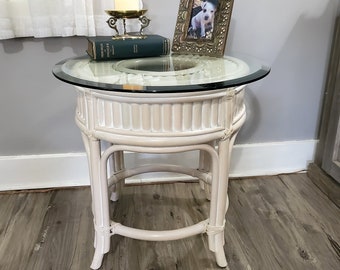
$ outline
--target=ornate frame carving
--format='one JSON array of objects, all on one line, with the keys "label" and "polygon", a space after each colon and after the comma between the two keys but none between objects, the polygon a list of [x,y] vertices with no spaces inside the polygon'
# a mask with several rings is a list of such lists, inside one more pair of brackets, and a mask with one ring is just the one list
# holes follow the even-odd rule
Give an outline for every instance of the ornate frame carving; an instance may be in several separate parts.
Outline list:
[{"label": "ornate frame carving", "polygon": [[[172,47],[172,52],[180,54],[195,54],[218,57],[222,57],[224,54],[233,5],[234,0],[215,0],[217,3],[217,7],[214,19],[213,27],[209,36],[207,37],[194,37],[189,33],[194,10],[194,4],[197,4],[197,0],[180,0],[180,2],[173,42]],[[201,2],[210,2],[214,0],[201,0]]]}]

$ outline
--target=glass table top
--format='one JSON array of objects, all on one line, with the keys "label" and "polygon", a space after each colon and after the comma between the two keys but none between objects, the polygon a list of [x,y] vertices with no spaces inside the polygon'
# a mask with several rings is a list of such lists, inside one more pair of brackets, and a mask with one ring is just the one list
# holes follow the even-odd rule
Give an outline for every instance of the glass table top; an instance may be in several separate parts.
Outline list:
[{"label": "glass table top", "polygon": [[167,56],[106,61],[94,61],[87,56],[72,58],[64,60],[55,65],[53,69],[53,74],[59,79],[68,83],[84,87],[108,91],[141,92],[155,92],[159,93],[201,91],[232,87],[247,84],[259,80],[269,74],[270,68],[253,59],[242,57],[227,56],[220,58],[192,55],[169,55]]}]

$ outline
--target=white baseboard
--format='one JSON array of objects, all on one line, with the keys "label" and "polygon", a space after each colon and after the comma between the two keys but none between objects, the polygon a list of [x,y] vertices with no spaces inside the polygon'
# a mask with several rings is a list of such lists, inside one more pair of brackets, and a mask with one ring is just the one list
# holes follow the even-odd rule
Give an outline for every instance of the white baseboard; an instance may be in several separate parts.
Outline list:
[{"label": "white baseboard", "polygon": [[[65,154],[33,155],[23,156],[6,156],[0,157],[0,190],[16,190],[89,185],[89,181],[87,161],[85,153],[67,153]],[[244,177],[264,175],[273,175],[285,173],[289,173],[306,170],[308,163],[314,160],[314,156],[317,140],[306,140],[304,141],[291,141],[271,143],[251,144],[236,145],[233,150],[230,175],[232,177]],[[177,153],[175,156],[138,154],[126,153],[126,165],[135,164],[158,162],[166,160],[171,163],[179,163],[195,167],[197,160],[197,153],[186,153],[179,159]],[[165,173],[154,173],[133,177],[130,181],[131,183],[142,182],[179,181],[188,180],[187,176]]]},{"label": "white baseboard", "polygon": [[233,149],[231,164],[231,168],[230,177],[243,177],[267,175],[274,175],[288,173],[298,172],[306,170],[308,166],[308,164],[314,161],[316,147],[318,140],[306,140],[302,141],[291,141],[267,143],[249,144],[235,145]]}]

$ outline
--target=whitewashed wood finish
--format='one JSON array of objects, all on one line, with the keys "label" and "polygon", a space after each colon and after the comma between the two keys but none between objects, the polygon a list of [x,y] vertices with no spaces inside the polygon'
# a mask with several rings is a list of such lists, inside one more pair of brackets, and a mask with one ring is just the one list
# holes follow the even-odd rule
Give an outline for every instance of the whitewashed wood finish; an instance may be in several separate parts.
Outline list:
[{"label": "whitewashed wood finish", "polygon": [[[104,254],[110,251],[110,237],[116,234],[142,240],[161,241],[180,239],[202,233],[206,233],[208,237],[209,249],[214,252],[217,264],[221,267],[226,267],[227,263],[224,251],[224,237],[225,215],[229,204],[227,192],[231,150],[238,131],[245,120],[245,108],[243,100],[244,85],[240,87],[198,92],[170,93],[131,93],[100,91],[78,87],[78,103],[76,115],[76,121],[82,133],[86,151],[88,155],[95,230],[95,252],[91,266],[92,269],[97,269],[101,266]],[[113,185],[111,199],[115,201],[119,198],[119,192],[123,180],[128,176],[155,171],[179,172],[200,178],[202,188],[206,190],[207,197],[211,200],[209,218],[188,226],[168,231],[151,231],[132,228],[111,220],[109,206],[108,183]],[[124,168],[124,151],[141,153],[168,154],[185,152],[199,150],[201,157],[197,168],[188,168],[163,164],[150,165],[140,168]],[[108,162],[113,155],[120,160],[111,162],[111,171],[107,172]],[[112,146],[102,149],[101,141],[109,142]]]},{"label": "whitewashed wood finish", "polygon": [[[243,87],[236,89],[222,90],[218,90],[207,92],[198,92],[182,94],[181,93],[169,94],[155,94],[117,93],[113,95],[98,91],[92,92],[77,86],[78,94],[77,119],[78,123],[89,128],[92,131],[136,136],[148,134],[148,136],[173,136],[173,132],[178,132],[178,136],[198,134],[208,134],[215,131],[220,131],[230,127],[232,118],[226,116],[226,106],[235,106],[234,111],[234,118],[239,118],[244,114],[243,93]],[[94,107],[92,113],[88,109],[89,105]]]}]

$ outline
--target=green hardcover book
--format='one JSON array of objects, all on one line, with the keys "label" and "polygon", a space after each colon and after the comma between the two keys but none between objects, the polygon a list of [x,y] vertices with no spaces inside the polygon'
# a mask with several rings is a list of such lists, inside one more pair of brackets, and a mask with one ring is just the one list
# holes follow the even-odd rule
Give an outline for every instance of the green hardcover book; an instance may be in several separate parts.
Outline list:
[{"label": "green hardcover book", "polygon": [[166,38],[159,35],[147,35],[147,37],[142,39],[113,39],[112,36],[107,36],[87,37],[88,43],[88,48],[87,52],[90,57],[95,60],[125,59],[127,58],[154,57],[162,55],[166,55],[170,53],[170,40]]}]

